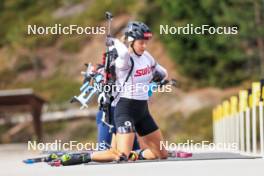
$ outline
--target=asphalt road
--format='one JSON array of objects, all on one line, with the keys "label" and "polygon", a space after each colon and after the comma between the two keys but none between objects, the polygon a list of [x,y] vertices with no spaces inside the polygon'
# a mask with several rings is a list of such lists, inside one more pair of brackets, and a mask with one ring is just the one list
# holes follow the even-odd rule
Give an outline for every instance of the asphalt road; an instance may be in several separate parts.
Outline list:
[{"label": "asphalt road", "polygon": [[260,158],[256,159],[223,159],[205,160],[201,160],[198,158],[204,154],[196,155],[197,159],[184,161],[180,160],[176,161],[148,162],[117,164],[108,164],[86,165],[82,165],[63,167],[51,167],[45,163],[41,163],[29,165],[22,163],[22,160],[30,157],[39,156],[37,152],[34,153],[27,151],[26,145],[0,145],[0,161],[1,165],[0,174],[2,176],[50,176],[58,175],[65,176],[83,176],[81,175],[90,176],[134,176],[145,175],[150,176],[173,175],[182,175],[205,176],[209,175],[220,176],[237,175],[241,176],[256,175],[264,175],[264,159]]}]

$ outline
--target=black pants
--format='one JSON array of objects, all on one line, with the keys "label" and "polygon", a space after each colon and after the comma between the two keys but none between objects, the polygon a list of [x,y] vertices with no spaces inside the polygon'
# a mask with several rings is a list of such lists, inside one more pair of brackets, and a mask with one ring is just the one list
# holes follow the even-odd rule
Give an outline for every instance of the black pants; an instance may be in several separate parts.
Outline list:
[{"label": "black pants", "polygon": [[155,122],[152,117],[150,113],[149,114],[148,104],[146,100],[136,100],[124,98],[120,98],[120,99],[116,106],[114,114],[114,119],[116,127],[117,133],[122,133],[137,132],[140,136],[144,136],[149,134],[157,130],[158,128],[157,124]]},{"label": "black pants", "polygon": [[[103,112],[104,111],[100,110],[98,111],[96,116],[97,128],[98,133],[97,134],[97,141],[99,144],[103,144],[105,142],[109,144],[111,144],[112,139],[112,135],[115,134],[116,134],[116,128],[114,122],[114,113],[115,107],[111,107],[111,109],[110,124],[114,126],[114,127],[110,133],[109,128],[109,127],[102,122]],[[133,147],[133,148],[131,149],[136,150],[140,149],[139,143],[137,139],[137,137],[135,137]],[[103,146],[101,149],[99,146],[99,150],[104,150],[107,148],[103,148],[105,147],[105,145],[101,145]]]}]

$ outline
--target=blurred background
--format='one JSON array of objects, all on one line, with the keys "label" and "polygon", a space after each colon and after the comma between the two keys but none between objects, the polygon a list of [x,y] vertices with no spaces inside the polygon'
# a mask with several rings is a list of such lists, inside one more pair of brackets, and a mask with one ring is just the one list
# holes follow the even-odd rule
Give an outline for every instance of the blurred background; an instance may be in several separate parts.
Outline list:
[{"label": "blurred background", "polygon": [[[92,102],[88,109],[79,111],[79,104],[70,104],[70,99],[75,95],[79,95],[79,89],[82,83],[81,71],[85,69],[84,63],[101,63],[104,48],[105,35],[27,35],[27,25],[52,26],[56,24],[67,26],[74,24],[81,26],[106,26],[104,15],[105,11],[111,11],[114,16],[112,28],[115,37],[120,37],[123,29],[129,20],[140,20],[149,25],[154,33],[154,37],[148,46],[148,50],[160,64],[167,68],[171,78],[175,78],[179,81],[181,86],[170,93],[157,93],[150,99],[150,109],[167,139],[174,142],[179,142],[191,139],[197,142],[204,140],[212,141],[212,108],[226,98],[238,93],[239,89],[250,87],[252,81],[261,79],[264,75],[264,0],[246,0],[242,1],[228,0],[217,1],[209,0],[177,0],[173,1],[165,0],[134,0],[59,0],[55,1],[51,0],[42,1],[38,0],[0,0],[0,7],[0,103],[0,143],[7,143],[25,142],[37,139],[39,135],[46,142],[58,139],[63,141],[76,140],[83,142],[90,141],[96,141],[96,128],[95,115],[97,108],[96,100]],[[198,26],[206,24],[213,26],[237,26],[239,30],[238,35],[159,35],[160,24],[175,26],[184,26],[189,23]],[[32,120],[32,116],[37,119],[41,116],[42,121]]]}]

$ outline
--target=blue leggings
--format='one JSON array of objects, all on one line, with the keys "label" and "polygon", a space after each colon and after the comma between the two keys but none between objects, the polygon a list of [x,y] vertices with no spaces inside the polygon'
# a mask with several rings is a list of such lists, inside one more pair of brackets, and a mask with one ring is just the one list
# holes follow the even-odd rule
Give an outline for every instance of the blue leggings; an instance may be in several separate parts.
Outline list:
[{"label": "blue leggings", "polygon": [[[115,125],[114,120],[114,112],[115,108],[113,107],[111,107],[111,115],[110,124],[114,126],[114,127],[110,133],[109,131],[109,127],[105,124],[102,121],[102,119],[103,111],[99,110],[96,115],[97,130],[98,132],[97,140],[98,144],[104,143],[104,141],[109,144],[111,144],[112,136],[113,133],[116,133]],[[133,146],[133,150],[137,150],[140,149],[139,144],[136,138],[136,136],[134,142]],[[99,150],[103,150],[106,148],[100,148],[99,146]]]}]

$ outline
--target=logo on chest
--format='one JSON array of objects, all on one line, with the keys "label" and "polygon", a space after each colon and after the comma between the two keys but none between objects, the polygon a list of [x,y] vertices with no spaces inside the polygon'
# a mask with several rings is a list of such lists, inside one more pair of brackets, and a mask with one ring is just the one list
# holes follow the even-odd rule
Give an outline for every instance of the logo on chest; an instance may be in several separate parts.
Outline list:
[{"label": "logo on chest", "polygon": [[133,76],[137,77],[146,75],[151,73],[152,70],[150,66],[148,66],[142,69],[138,69],[135,71],[135,75]]}]

